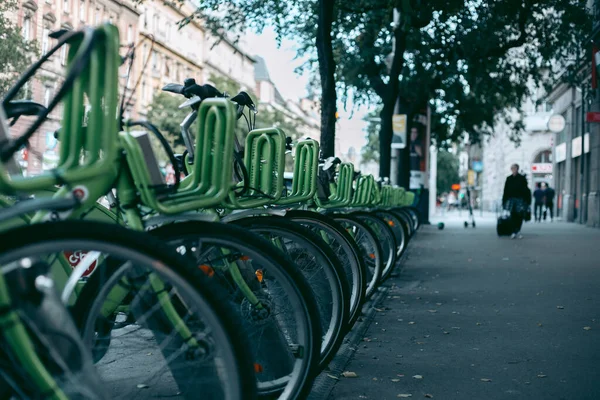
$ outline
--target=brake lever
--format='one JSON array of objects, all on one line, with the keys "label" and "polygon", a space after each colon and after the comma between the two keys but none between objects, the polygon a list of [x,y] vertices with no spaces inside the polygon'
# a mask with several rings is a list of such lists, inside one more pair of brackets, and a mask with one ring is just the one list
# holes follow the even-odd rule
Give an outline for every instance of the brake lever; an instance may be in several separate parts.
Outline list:
[{"label": "brake lever", "polygon": [[193,108],[195,108],[192,106],[199,104],[202,100],[203,99],[198,96],[194,96],[189,99],[185,101],[185,102],[178,106],[179,109],[181,109],[185,108],[189,106]]}]

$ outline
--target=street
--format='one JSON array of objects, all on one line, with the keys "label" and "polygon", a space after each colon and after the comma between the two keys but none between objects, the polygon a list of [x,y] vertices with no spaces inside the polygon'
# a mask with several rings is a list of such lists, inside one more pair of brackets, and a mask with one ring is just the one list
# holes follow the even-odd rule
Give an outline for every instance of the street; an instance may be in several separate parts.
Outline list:
[{"label": "street", "polygon": [[342,369],[358,376],[347,378],[342,374],[329,395],[329,399],[395,399],[404,397],[446,399],[500,399],[519,398],[542,399],[600,399],[600,231],[573,224],[559,223],[525,224],[523,240],[496,237],[494,216],[477,219],[477,229],[462,227],[463,218],[449,217],[444,231],[434,225],[424,226],[412,241],[402,271],[387,282],[388,292],[376,309],[375,316],[350,362]]}]

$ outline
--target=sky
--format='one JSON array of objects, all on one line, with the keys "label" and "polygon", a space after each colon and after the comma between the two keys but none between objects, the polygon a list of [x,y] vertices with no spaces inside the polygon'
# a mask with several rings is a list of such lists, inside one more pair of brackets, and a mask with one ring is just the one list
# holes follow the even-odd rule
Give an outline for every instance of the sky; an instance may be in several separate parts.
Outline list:
[{"label": "sky", "polygon": [[[246,49],[252,54],[261,56],[265,59],[271,79],[284,98],[296,100],[307,95],[306,87],[309,81],[308,76],[302,76],[295,73],[294,69],[302,64],[304,60],[296,59],[297,42],[289,40],[283,40],[280,47],[277,46],[276,36],[273,29],[267,27],[262,34],[248,33],[244,39]],[[336,133],[340,138],[340,150],[345,154],[351,146],[358,152],[366,142],[364,129],[366,124],[362,119],[368,111],[365,107],[354,111],[354,115],[350,118],[352,109],[349,103],[348,111],[344,111],[342,105],[338,105],[340,119]]]}]

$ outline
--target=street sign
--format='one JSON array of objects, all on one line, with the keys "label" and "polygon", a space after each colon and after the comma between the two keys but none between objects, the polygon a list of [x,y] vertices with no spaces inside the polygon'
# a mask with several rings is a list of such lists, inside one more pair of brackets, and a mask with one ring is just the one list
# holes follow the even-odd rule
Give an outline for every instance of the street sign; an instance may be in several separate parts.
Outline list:
[{"label": "street sign", "polygon": [[567,151],[566,148],[566,143],[564,142],[555,147],[554,160],[558,163],[566,160]]},{"label": "street sign", "polygon": [[483,170],[483,162],[478,160],[472,162],[472,169],[476,172],[482,172]]},{"label": "street sign", "polygon": [[467,178],[467,182],[469,186],[474,186],[475,184],[475,171],[473,170],[468,170]]},{"label": "street sign", "polygon": [[541,173],[545,174],[554,172],[553,171],[553,164],[551,163],[533,163],[531,167],[531,172],[534,173]]},{"label": "street sign", "polygon": [[548,130],[552,131],[553,132],[562,132],[565,127],[566,123],[564,117],[560,115],[557,114],[550,117],[548,121]]},{"label": "street sign", "polygon": [[460,190],[461,186],[460,184],[452,184],[451,187],[452,190],[456,191]]},{"label": "street sign", "polygon": [[407,116],[406,114],[394,114],[392,118],[393,134],[391,149],[402,149],[406,147],[407,139],[407,130],[406,126]]},{"label": "street sign", "polygon": [[600,123],[600,112],[587,112],[586,115],[586,122],[599,123]]}]

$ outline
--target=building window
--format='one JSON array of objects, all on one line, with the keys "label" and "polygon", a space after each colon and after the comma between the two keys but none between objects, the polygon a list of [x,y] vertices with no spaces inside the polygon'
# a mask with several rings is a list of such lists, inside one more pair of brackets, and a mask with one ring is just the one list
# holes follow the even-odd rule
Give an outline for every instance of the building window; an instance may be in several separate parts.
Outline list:
[{"label": "building window", "polygon": [[158,69],[158,54],[156,51],[152,51],[152,70],[155,71]]},{"label": "building window", "polygon": [[31,34],[31,19],[29,16],[25,16],[23,20],[22,33],[23,38],[27,41],[30,40]]},{"label": "building window", "polygon": [[49,46],[49,34],[50,30],[48,28],[44,28],[42,32],[42,40],[41,47],[42,55],[44,55],[48,52]]},{"label": "building window", "polygon": [[25,100],[31,100],[32,98],[32,89],[31,84],[28,80],[20,90],[18,96],[17,94],[18,99]]},{"label": "building window", "polygon": [[169,22],[167,22],[165,26],[165,32],[166,40],[168,41],[170,40],[171,32],[171,23]]},{"label": "building window", "polygon": [[133,38],[133,27],[130,23],[130,25],[128,25],[127,34],[127,43],[133,43],[134,39]]},{"label": "building window", "polygon": [[155,14],[153,17],[153,30],[154,32],[158,32],[159,24],[159,15]]},{"label": "building window", "polygon": [[79,15],[80,21],[85,21],[85,0],[80,0],[79,9]]},{"label": "building window", "polygon": [[165,56],[164,59],[164,68],[165,68],[164,72],[164,76],[168,78],[170,77],[170,61],[169,57]]},{"label": "building window", "polygon": [[94,23],[95,25],[99,25],[101,20],[101,12],[100,8],[96,8],[95,18]]},{"label": "building window", "polygon": [[542,151],[536,155],[533,162],[536,163],[552,163],[553,158],[552,157],[552,150],[544,150],[546,151]]},{"label": "building window", "polygon": [[63,45],[61,48],[61,52],[60,57],[61,65],[64,66],[66,65],[67,55],[67,45]]},{"label": "building window", "polygon": [[575,114],[574,116],[575,120],[575,131],[573,137],[578,137],[582,135],[582,119],[581,121],[582,107],[580,106],[575,108]]},{"label": "building window", "polygon": [[143,81],[142,79],[141,89],[141,93],[142,101],[144,104],[147,103],[147,86],[145,78]]},{"label": "building window", "polygon": [[44,106],[47,107],[49,106],[51,100],[52,92],[52,88],[48,86],[46,86],[44,92]]},{"label": "building window", "polygon": [[70,5],[69,0],[63,0],[63,12],[65,13],[69,13],[70,11]]}]

